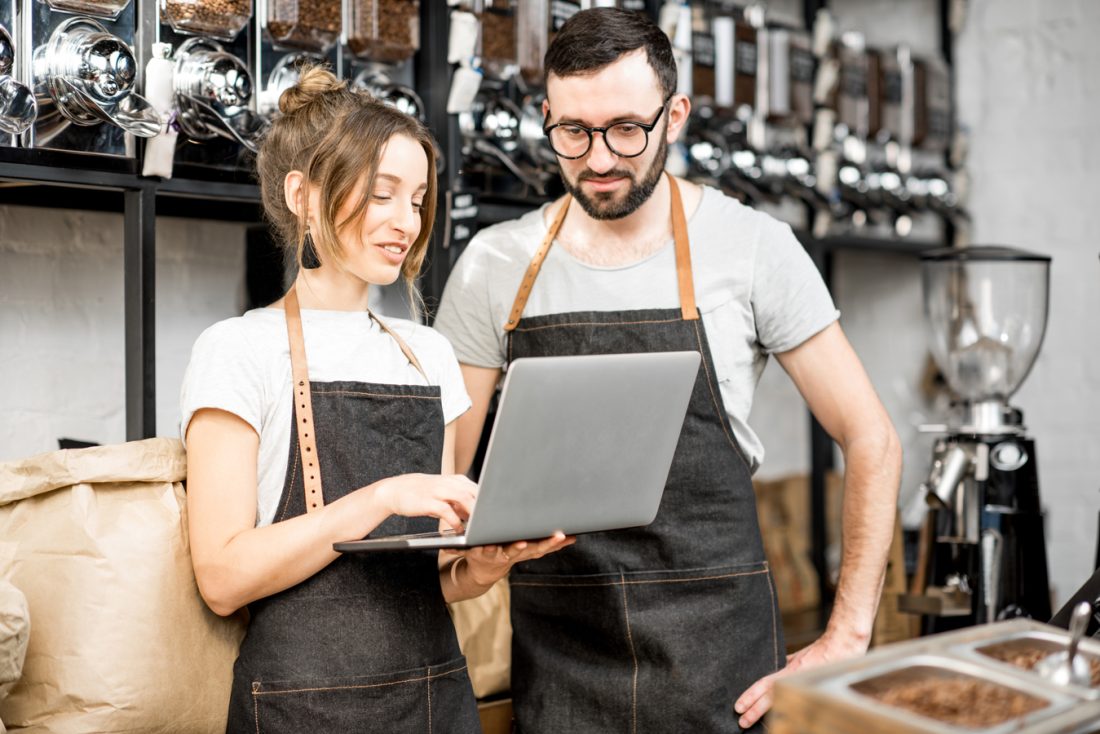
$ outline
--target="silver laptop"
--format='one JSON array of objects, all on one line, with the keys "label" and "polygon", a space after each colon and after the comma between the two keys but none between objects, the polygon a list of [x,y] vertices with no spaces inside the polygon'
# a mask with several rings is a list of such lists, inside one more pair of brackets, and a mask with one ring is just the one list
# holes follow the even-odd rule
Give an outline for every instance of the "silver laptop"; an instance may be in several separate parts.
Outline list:
[{"label": "silver laptop", "polygon": [[344,552],[410,549],[462,548],[545,538],[560,530],[569,535],[647,525],[655,519],[700,365],[699,352],[679,352],[526,358],[515,360],[508,369],[482,469],[478,497],[463,534],[449,531],[338,542],[333,549]]}]

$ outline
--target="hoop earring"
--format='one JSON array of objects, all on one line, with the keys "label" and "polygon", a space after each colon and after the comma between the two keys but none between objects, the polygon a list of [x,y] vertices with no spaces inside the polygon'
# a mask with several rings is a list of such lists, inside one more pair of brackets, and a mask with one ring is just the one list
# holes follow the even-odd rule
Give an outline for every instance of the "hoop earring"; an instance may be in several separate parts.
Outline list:
[{"label": "hoop earring", "polygon": [[318,269],[321,265],[310,230],[307,229],[303,241],[303,246],[301,258],[301,267],[304,269]]}]

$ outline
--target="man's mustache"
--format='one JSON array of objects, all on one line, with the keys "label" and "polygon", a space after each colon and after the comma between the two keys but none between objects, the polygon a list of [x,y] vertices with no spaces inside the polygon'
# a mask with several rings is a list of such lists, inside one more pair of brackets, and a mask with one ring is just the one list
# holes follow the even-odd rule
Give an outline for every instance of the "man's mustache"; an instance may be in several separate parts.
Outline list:
[{"label": "man's mustache", "polygon": [[618,169],[614,169],[603,173],[597,173],[590,170],[585,170],[578,174],[577,179],[578,183],[585,180],[619,178],[626,178],[634,183],[634,178],[632,174],[629,170]]}]

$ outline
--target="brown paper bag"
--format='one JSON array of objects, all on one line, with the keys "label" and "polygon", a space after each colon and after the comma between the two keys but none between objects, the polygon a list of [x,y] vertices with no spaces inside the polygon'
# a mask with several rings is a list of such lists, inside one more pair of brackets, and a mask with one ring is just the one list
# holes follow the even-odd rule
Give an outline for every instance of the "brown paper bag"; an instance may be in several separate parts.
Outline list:
[{"label": "brown paper bag", "polygon": [[27,595],[32,630],[22,678],[0,704],[0,718],[13,730],[29,732],[212,732],[224,732],[234,659],[245,628],[240,618],[220,618],[209,611],[198,592],[190,560],[183,486],[185,455],[178,440],[152,439],[120,445],[49,453],[21,461],[0,464],[0,574]]},{"label": "brown paper bag", "polygon": [[451,604],[450,609],[462,651],[466,657],[475,695],[481,698],[510,690],[511,655],[510,588],[506,579],[502,579],[484,594],[475,598]]},{"label": "brown paper bag", "polygon": [[[0,578],[0,701],[6,696],[16,681],[20,678],[29,637],[29,616],[25,596],[9,582]],[[0,720],[0,734],[6,731],[5,725]]]}]

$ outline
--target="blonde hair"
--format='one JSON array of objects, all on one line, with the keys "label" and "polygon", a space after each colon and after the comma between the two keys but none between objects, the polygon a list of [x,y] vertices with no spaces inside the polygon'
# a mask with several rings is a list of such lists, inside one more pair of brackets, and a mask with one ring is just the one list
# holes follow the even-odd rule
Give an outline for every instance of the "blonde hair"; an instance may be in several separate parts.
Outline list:
[{"label": "blonde hair", "polygon": [[[276,230],[285,252],[301,267],[308,222],[308,203],[297,216],[287,207],[283,182],[290,171],[301,171],[310,185],[319,189],[320,231],[309,232],[321,260],[340,265],[344,263],[337,232],[362,218],[368,205],[383,147],[395,135],[406,135],[422,145],[428,162],[427,188],[420,211],[421,228],[402,265],[401,274],[414,304],[420,301],[414,286],[426,254],[434,220],[437,196],[436,189],[435,143],[425,126],[414,118],[380,102],[365,91],[353,89],[322,66],[303,67],[297,84],[280,94],[278,115],[264,139],[257,156],[257,170],[265,213]],[[367,185],[352,213],[340,222],[335,219],[363,177]]]}]

